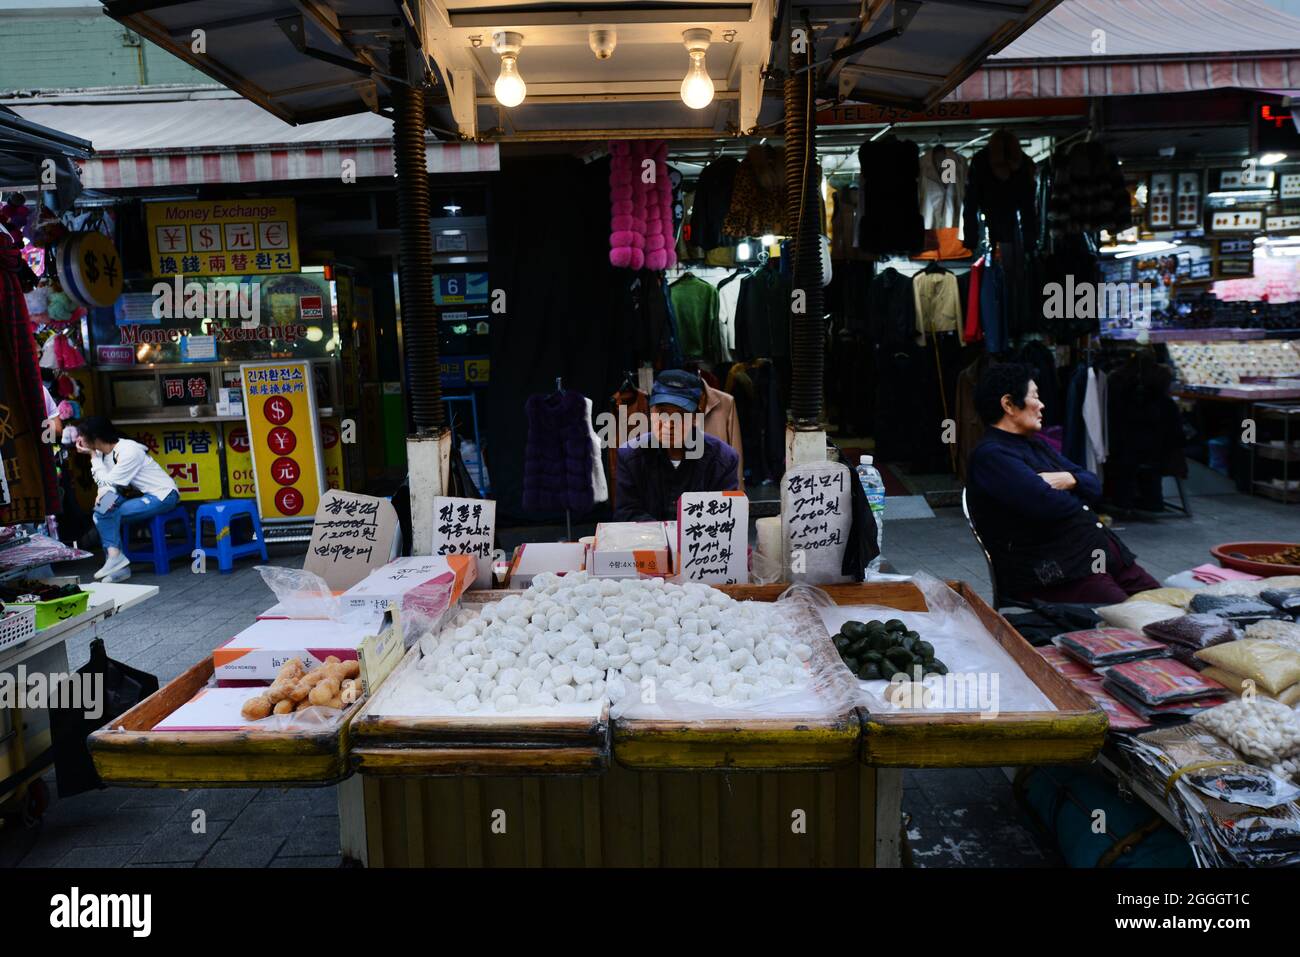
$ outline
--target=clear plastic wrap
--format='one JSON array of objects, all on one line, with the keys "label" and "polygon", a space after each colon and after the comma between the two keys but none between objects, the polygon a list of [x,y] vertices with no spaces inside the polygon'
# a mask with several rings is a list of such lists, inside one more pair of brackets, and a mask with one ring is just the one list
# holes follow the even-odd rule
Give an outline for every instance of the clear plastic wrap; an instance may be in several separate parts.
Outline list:
[{"label": "clear plastic wrap", "polygon": [[1296,650],[1300,650],[1300,624],[1272,619],[1265,619],[1247,626],[1244,633],[1247,638],[1257,638],[1276,641]]},{"label": "clear plastic wrap", "polygon": [[1127,602],[1095,608],[1097,613],[1107,625],[1126,629],[1137,632],[1142,632],[1145,626],[1155,622],[1181,616],[1184,612],[1178,608],[1164,603],[1143,601],[1125,601]]},{"label": "clear plastic wrap", "polygon": [[909,612],[886,606],[838,606],[828,602],[818,609],[828,634],[836,634],[847,620],[898,619],[932,645],[936,656],[946,665],[948,674],[926,676],[920,683],[880,680],[858,681],[841,662],[839,666],[858,685],[861,705],[874,712],[921,710],[939,712],[977,712],[993,717],[1002,712],[1038,712],[1058,710],[989,632],[964,599],[947,584],[925,573],[918,573],[910,579],[925,597],[926,612]]},{"label": "clear plastic wrap", "polygon": [[1300,799],[1300,787],[1268,770],[1249,763],[1237,750],[1208,730],[1193,723],[1159,729],[1121,740],[1120,746],[1139,759],[1150,772],[1148,776],[1161,792],[1171,789],[1182,781],[1207,797],[1231,803],[1269,809]]},{"label": "clear plastic wrap", "polygon": [[1198,715],[1193,719],[1194,723],[1218,736],[1242,753],[1271,764],[1300,753],[1300,714],[1291,708],[1272,699],[1260,695],[1232,701]]},{"label": "clear plastic wrap", "polygon": [[1300,652],[1274,641],[1262,639],[1244,639],[1240,641],[1201,650],[1196,654],[1202,660],[1253,682],[1260,688],[1272,695],[1278,695],[1300,681]]},{"label": "clear plastic wrap", "polygon": [[323,578],[316,573],[297,568],[274,566],[256,566],[256,570],[277,599],[276,614],[291,618],[340,620],[341,608],[340,603]]},{"label": "clear plastic wrap", "polygon": [[1280,610],[1287,612],[1293,617],[1300,612],[1300,589],[1288,589],[1270,588],[1260,593],[1260,598]]},{"label": "clear plastic wrap", "polygon": [[285,732],[289,731],[304,732],[326,731],[335,728],[340,724],[348,708],[338,709],[322,706],[311,706],[298,711],[280,715],[273,714],[265,718],[249,722],[247,726],[250,730],[273,732]]},{"label": "clear plastic wrap", "polygon": [[1202,589],[1199,594],[1218,596],[1257,596],[1266,590],[1300,588],[1300,576],[1276,576],[1249,580],[1236,579],[1212,584]]},{"label": "clear plastic wrap", "polygon": [[710,720],[731,717],[802,717],[843,715],[862,703],[856,680],[843,665],[827,634],[819,626],[819,609],[834,604],[824,591],[812,585],[796,584],[786,589],[775,602],[744,602],[754,606],[769,632],[782,636],[790,645],[805,644],[811,652],[794,684],[742,701],[724,699],[705,701],[679,695],[659,681],[648,695],[645,685],[611,705],[611,717],[633,720],[664,720],[677,721]]},{"label": "clear plastic wrap", "polygon": [[1177,645],[1187,649],[1198,650],[1238,639],[1243,635],[1235,624],[1218,616],[1209,614],[1191,614],[1152,623],[1143,628],[1144,635],[1169,645]]},{"label": "clear plastic wrap", "polygon": [[1291,617],[1269,603],[1257,597],[1249,596],[1229,596],[1195,595],[1189,604],[1189,611],[1193,614],[1209,614],[1244,625],[1264,619]]}]

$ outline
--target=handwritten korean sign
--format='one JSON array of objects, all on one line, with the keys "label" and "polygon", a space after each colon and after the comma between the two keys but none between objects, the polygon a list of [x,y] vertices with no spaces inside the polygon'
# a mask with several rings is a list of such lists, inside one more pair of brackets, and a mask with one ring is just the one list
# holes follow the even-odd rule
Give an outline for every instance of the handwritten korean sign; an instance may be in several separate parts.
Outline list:
[{"label": "handwritten korean sign", "polygon": [[491,562],[495,525],[495,501],[439,496],[434,499],[434,524],[432,550],[433,555],[461,554],[474,556],[477,562],[476,587],[491,587]]},{"label": "handwritten korean sign", "polygon": [[852,519],[851,492],[852,473],[844,464],[827,462],[800,466],[787,470],[781,481],[781,496],[785,567],[791,582],[834,583],[849,581],[849,577],[842,574],[841,569]]},{"label": "handwritten korean sign", "polygon": [[316,514],[304,569],[318,574],[335,590],[345,590],[364,578],[374,569],[389,562],[397,526],[397,515],[391,504],[384,499],[331,489],[322,495]]},{"label": "handwritten korean sign", "polygon": [[678,574],[683,582],[700,582],[724,584],[747,583],[748,499],[741,492],[686,492],[679,499],[677,529]]}]

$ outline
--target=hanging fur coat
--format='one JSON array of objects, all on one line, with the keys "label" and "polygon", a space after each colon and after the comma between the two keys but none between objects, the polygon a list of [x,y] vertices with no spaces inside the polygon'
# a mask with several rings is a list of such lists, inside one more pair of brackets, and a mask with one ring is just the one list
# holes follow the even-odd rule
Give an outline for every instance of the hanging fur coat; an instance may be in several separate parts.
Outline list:
[{"label": "hanging fur coat", "polygon": [[[667,146],[664,141],[611,142],[610,190],[611,210],[610,262],[617,268],[662,270],[676,264],[676,244],[673,214],[673,187],[666,162]],[[652,163],[654,175],[648,179],[646,173]]]},{"label": "hanging fur coat", "polygon": [[911,254],[922,252],[925,242],[925,228],[918,201],[920,165],[918,148],[915,142],[887,136],[874,142],[866,142],[859,149],[860,173],[858,248],[874,254],[900,253]]},{"label": "hanging fur coat", "polygon": [[1052,240],[1058,241],[1069,235],[1092,233],[1105,229],[1113,233],[1129,228],[1132,224],[1131,204],[1123,173],[1115,157],[1099,142],[1090,140],[1057,150],[1053,157],[1048,204],[1048,222]]},{"label": "hanging fur coat", "polygon": [[989,243],[1010,242],[1019,237],[1025,250],[1034,247],[1037,233],[1036,184],[1036,168],[1034,163],[1022,150],[1016,135],[1007,130],[998,130],[992,136],[987,146],[980,150],[971,161],[965,199],[963,239],[967,248],[977,249],[984,235],[982,226],[987,225]]},{"label": "hanging fur coat", "polygon": [[579,392],[568,390],[558,393],[531,395],[526,403],[528,433],[525,448],[523,491],[523,505],[526,510],[539,512],[568,510],[579,513],[589,512],[594,502],[591,426],[584,396]]},{"label": "hanging fur coat", "polygon": [[735,174],[730,207],[723,224],[723,234],[738,239],[768,235],[788,235],[785,220],[786,194],[784,149],[768,146],[753,146],[748,151]]}]

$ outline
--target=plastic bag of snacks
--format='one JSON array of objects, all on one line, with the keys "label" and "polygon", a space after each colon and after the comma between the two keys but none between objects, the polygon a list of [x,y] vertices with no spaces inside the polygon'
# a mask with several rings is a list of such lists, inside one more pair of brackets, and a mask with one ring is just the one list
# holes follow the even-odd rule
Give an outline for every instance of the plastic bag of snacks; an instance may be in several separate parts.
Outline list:
[{"label": "plastic bag of snacks", "polygon": [[1144,627],[1143,632],[1148,637],[1170,645],[1176,644],[1196,650],[1240,639],[1242,632],[1231,622],[1212,614],[1192,614],[1153,623]]},{"label": "plastic bag of snacks", "polygon": [[1131,596],[1125,603],[1140,601],[1144,601],[1170,605],[1185,610],[1195,593],[1192,589],[1172,587],[1163,587],[1140,592]]},{"label": "plastic bag of snacks", "polygon": [[1164,656],[1169,652],[1163,643],[1122,628],[1100,628],[1066,633],[1052,640],[1062,651],[1091,666],[1114,664],[1145,658]]},{"label": "plastic bag of snacks", "polygon": [[1222,694],[1225,689],[1217,683],[1204,678],[1200,674],[1176,661],[1166,658],[1140,660],[1116,665],[1105,670],[1104,676],[1128,693],[1152,706],[1157,706],[1193,700]]},{"label": "plastic bag of snacks", "polygon": [[1189,604],[1189,611],[1194,614],[1206,613],[1243,624],[1249,624],[1262,619],[1286,617],[1290,617],[1262,599],[1243,596],[1227,596],[1195,595]]},{"label": "plastic bag of snacks", "polygon": [[1300,624],[1272,619],[1268,619],[1248,625],[1245,630],[1245,637],[1271,640],[1300,651]]},{"label": "plastic bag of snacks", "polygon": [[1193,723],[1212,732],[1246,755],[1272,763],[1300,753],[1300,716],[1294,710],[1275,700],[1259,696],[1236,699],[1193,717]]},{"label": "plastic bag of snacks", "polygon": [[1282,611],[1286,611],[1293,616],[1300,612],[1300,589],[1269,589],[1260,593],[1260,598]]},{"label": "plastic bag of snacks", "polygon": [[1255,685],[1253,681],[1221,668],[1213,666],[1207,666],[1200,669],[1203,676],[1220,683],[1235,694],[1240,696],[1251,692],[1274,698],[1289,707],[1293,707],[1300,702],[1300,684],[1296,684],[1275,695],[1271,694]]},{"label": "plastic bag of snacks", "polygon": [[1098,607],[1096,611],[1107,625],[1140,633],[1146,625],[1182,615],[1181,609],[1163,603],[1143,601],[1126,601],[1126,602],[1108,606]]},{"label": "plastic bag of snacks", "polygon": [[1142,756],[1156,773],[1154,782],[1164,791],[1174,776],[1210,798],[1262,808],[1270,808],[1300,799],[1300,789],[1287,779],[1250,763],[1228,743],[1204,727],[1191,723],[1157,730],[1141,735],[1125,745],[1128,750],[1150,750]]},{"label": "plastic bag of snacks", "polygon": [[1275,697],[1300,681],[1300,653],[1277,642],[1260,639],[1244,639],[1240,641],[1201,650],[1196,655],[1203,660],[1253,683]]}]

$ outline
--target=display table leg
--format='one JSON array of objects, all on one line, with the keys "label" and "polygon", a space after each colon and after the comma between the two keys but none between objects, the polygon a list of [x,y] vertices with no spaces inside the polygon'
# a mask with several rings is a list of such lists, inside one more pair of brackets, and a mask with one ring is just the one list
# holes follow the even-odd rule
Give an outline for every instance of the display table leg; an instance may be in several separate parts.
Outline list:
[{"label": "display table leg", "polygon": [[362,776],[354,774],[343,781],[337,786],[337,794],[340,832],[340,845],[342,856],[345,862],[368,866],[368,856],[364,802],[364,780]]},{"label": "display table leg", "polygon": [[902,813],[901,809],[903,773],[902,769],[886,768],[875,768],[875,867],[880,868],[897,868],[901,866],[901,835]]}]

